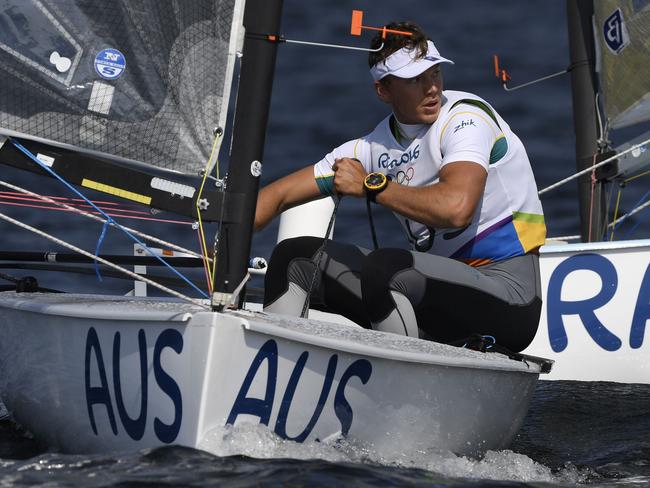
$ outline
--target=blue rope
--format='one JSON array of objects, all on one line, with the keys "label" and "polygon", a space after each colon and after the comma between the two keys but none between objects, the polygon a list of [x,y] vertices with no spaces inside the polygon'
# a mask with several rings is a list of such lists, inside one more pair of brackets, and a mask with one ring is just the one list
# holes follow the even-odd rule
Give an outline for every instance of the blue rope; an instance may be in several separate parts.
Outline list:
[{"label": "blue rope", "polygon": [[[109,226],[109,221],[105,221],[103,225],[101,233],[96,246],[95,252],[95,256],[99,255],[101,244],[103,243],[107,230]],[[95,271],[99,281],[102,282],[103,280],[100,273],[99,264],[95,257],[94,262]]]},{"label": "blue rope", "polygon": [[[70,190],[81,198],[103,216],[107,220],[105,223],[96,247],[96,256],[105,236],[107,225],[112,224],[123,232],[134,241],[142,246],[150,255],[155,257],[169,269],[205,298],[209,298],[207,294],[188,279],[159,256],[153,253],[145,244],[123,227],[80,192],[56,173],[49,167],[43,163],[27,149],[15,140],[10,139],[13,145],[46,171],[52,176],[57,179]],[[95,259],[95,267],[96,271],[101,282],[101,277],[99,274],[97,261]]]}]

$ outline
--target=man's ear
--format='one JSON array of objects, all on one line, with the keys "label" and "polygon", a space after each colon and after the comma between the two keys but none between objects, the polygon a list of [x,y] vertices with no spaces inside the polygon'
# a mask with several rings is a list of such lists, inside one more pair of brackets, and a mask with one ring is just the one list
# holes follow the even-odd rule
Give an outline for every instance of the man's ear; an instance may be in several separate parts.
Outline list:
[{"label": "man's ear", "polygon": [[379,99],[385,103],[391,104],[391,99],[389,91],[387,88],[386,84],[379,81],[375,81],[374,84],[376,93]]}]

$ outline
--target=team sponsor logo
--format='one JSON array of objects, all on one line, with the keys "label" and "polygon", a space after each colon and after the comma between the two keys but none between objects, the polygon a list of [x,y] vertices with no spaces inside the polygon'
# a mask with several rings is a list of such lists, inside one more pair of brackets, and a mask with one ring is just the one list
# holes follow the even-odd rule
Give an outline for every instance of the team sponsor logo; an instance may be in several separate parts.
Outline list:
[{"label": "team sponsor logo", "polygon": [[476,125],[473,120],[474,119],[467,119],[469,120],[464,120],[459,124],[454,127],[454,132],[452,133],[456,133],[461,130],[467,127],[473,126],[476,127]]},{"label": "team sponsor logo", "polygon": [[96,55],[94,63],[95,69],[98,75],[107,80],[113,80],[119,78],[124,72],[126,68],[126,60],[124,55],[119,51],[115,49],[104,49]]}]

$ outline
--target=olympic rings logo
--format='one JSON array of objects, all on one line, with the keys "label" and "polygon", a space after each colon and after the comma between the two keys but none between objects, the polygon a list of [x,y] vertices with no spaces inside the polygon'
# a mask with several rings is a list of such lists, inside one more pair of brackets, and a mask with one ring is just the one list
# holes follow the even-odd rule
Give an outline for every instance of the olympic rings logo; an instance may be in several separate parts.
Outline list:
[{"label": "olympic rings logo", "polygon": [[394,178],[397,183],[407,186],[409,185],[414,176],[414,167],[410,167],[407,169],[398,171]]}]

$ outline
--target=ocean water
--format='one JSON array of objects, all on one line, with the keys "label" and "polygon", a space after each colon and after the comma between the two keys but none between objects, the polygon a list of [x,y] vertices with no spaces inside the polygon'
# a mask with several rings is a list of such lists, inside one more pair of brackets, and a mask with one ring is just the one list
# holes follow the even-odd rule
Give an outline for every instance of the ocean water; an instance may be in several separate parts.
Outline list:
[{"label": "ocean water", "polygon": [[313,442],[302,444],[281,440],[262,427],[252,426],[210,433],[199,449],[169,447],[108,455],[71,455],[49,452],[8,420],[0,421],[0,486],[29,486],[33,485],[106,487],[115,486],[285,486],[301,487],[322,486],[420,486],[424,487],[471,486],[483,487],[502,486],[545,486],[642,487],[650,484],[650,385],[625,385],[610,383],[551,382],[542,380],[537,388],[523,426],[510,448],[502,451],[490,451],[480,459],[461,457],[448,452],[398,452],[380,457],[368,446],[355,446],[343,443],[328,445]]},{"label": "ocean water", "polygon": [[[471,459],[440,452],[395,453],[392,457],[377,457],[370,446],[307,444],[300,445],[279,440],[260,427],[215,432],[198,450],[175,447],[102,456],[70,455],[50,451],[6,418],[0,421],[0,486],[46,485],[51,486],[231,485],[318,486],[576,486],[644,486],[650,483],[650,385],[542,381],[539,385],[522,429],[509,450],[488,453],[481,459]],[[505,92],[493,75],[492,54],[499,54],[515,85],[562,70],[569,65],[564,0],[402,0],[398,2],[386,0],[286,0],[282,34],[291,39],[362,45],[368,42],[347,36],[351,9],[364,9],[366,25],[381,25],[391,20],[409,19],[418,22],[431,34],[442,54],[457,64],[443,68],[446,88],[475,92],[491,102],[525,143],[540,189],[575,172],[573,124],[569,75],[565,75],[515,92]],[[366,133],[386,114],[386,107],[374,97],[364,53],[284,44],[279,52],[265,152],[263,183],[316,161],[339,143]],[[576,183],[572,183],[542,199],[550,236],[578,234]],[[49,213],[15,209],[10,215],[65,235],[84,248],[93,249],[102,228],[88,232],[90,226]],[[364,202],[344,199],[338,213],[335,234],[338,239],[369,246],[371,242]],[[407,246],[393,215],[377,209],[374,216],[380,243],[385,246]],[[25,249],[28,238],[30,249],[50,249],[52,245],[2,224],[4,249]],[[184,227],[145,223],[140,228],[149,233],[170,236],[184,245],[194,245],[195,234]],[[252,255],[268,257],[274,245],[278,223],[274,223],[254,238]],[[124,292],[132,285],[89,276],[82,281],[85,290],[100,292]],[[623,229],[620,236],[637,238],[650,236],[649,211],[644,211]],[[66,290],[79,286],[79,278],[44,273],[40,284]],[[624,190],[624,207],[629,208],[645,194],[649,183],[642,179]],[[105,252],[124,252],[125,241],[110,231],[102,247]],[[23,174],[0,167],[3,177],[19,183],[27,181]],[[611,135],[615,142],[648,127]],[[40,187],[46,194],[58,191],[49,181]]]}]

